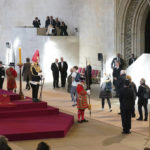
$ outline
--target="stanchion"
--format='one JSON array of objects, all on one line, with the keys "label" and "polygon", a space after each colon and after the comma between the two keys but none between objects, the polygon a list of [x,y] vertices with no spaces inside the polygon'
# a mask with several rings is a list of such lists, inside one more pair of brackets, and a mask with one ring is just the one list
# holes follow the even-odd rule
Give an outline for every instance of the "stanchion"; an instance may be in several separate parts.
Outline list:
[{"label": "stanchion", "polygon": [[20,77],[20,85],[19,92],[20,100],[24,100],[24,96],[22,90],[22,68],[23,64],[21,63],[17,64],[18,67],[19,65]]}]

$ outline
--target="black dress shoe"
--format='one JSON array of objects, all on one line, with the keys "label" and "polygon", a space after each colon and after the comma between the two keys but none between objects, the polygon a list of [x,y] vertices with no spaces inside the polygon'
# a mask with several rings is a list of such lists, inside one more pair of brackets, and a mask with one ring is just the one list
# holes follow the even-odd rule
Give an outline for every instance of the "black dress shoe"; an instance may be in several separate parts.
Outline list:
[{"label": "black dress shoe", "polygon": [[148,121],[147,117],[146,119],[145,117],[144,121]]},{"label": "black dress shoe", "polygon": [[85,119],[80,122],[87,122],[89,121]]},{"label": "black dress shoe", "polygon": [[121,111],[120,113],[117,114],[120,115],[121,115]]},{"label": "black dress shoe", "polygon": [[122,134],[131,134],[131,132],[129,131],[123,131]]},{"label": "black dress shoe", "polygon": [[135,118],[136,116],[137,115],[132,115],[132,118]]},{"label": "black dress shoe", "polygon": [[78,123],[82,123],[83,122],[78,120]]},{"label": "black dress shoe", "polygon": [[141,121],[144,119],[141,118],[139,118],[135,120]]}]

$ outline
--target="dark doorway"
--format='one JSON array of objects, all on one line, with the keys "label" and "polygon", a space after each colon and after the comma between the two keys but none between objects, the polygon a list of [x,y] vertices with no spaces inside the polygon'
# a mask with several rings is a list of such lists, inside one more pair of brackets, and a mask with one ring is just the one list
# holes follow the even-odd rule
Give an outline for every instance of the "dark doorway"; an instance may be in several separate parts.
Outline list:
[{"label": "dark doorway", "polygon": [[145,27],[145,53],[150,53],[150,11],[149,11],[146,22]]}]

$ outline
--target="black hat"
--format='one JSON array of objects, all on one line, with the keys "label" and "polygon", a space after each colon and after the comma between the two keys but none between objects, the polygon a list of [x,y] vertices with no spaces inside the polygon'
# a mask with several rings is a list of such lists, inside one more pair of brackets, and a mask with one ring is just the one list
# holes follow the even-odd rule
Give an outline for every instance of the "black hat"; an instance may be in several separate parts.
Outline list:
[{"label": "black hat", "polygon": [[13,66],[14,68],[15,64],[12,62],[10,62],[9,66]]},{"label": "black hat", "polygon": [[85,77],[81,76],[80,78],[80,82],[85,82]]},{"label": "black hat", "polygon": [[129,86],[130,82],[127,78],[124,83],[126,85],[124,86]]}]

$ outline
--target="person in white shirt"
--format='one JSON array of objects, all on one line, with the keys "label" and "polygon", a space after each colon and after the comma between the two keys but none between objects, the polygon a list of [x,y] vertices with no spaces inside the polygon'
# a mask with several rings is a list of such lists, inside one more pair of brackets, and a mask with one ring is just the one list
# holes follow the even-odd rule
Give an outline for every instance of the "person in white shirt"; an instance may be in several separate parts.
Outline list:
[{"label": "person in white shirt", "polygon": [[79,82],[78,82],[75,80],[78,73],[78,67],[76,66],[73,67],[72,80],[71,93],[72,102],[73,100],[74,104],[71,106],[76,106],[77,102],[77,93],[76,88]]}]

